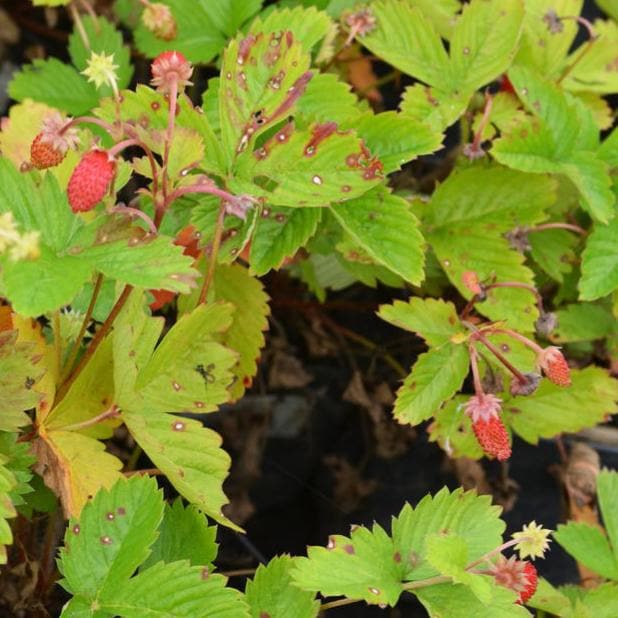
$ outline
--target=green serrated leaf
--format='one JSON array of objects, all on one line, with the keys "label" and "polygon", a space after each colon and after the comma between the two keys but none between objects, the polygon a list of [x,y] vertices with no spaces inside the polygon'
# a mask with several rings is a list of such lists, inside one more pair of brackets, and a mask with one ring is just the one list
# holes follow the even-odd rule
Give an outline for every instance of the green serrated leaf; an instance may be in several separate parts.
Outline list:
[{"label": "green serrated leaf", "polygon": [[184,172],[200,164],[204,156],[204,144],[200,135],[195,131],[182,127],[177,127],[175,131],[170,147],[167,170],[171,178],[175,179],[180,178],[182,172]]},{"label": "green serrated leaf", "polygon": [[331,211],[339,223],[368,254],[372,259],[388,268],[412,284],[419,285],[424,276],[424,240],[418,228],[418,222],[404,199],[391,194],[382,188],[377,188],[363,196],[331,207]]},{"label": "green serrated leaf", "polygon": [[438,346],[448,342],[452,337],[466,332],[461,325],[454,304],[439,299],[411,297],[408,302],[396,301],[391,305],[382,305],[378,312],[379,317],[401,328],[415,333],[424,338],[429,346]]},{"label": "green serrated leaf", "polygon": [[133,411],[123,411],[123,419],[132,435],[155,465],[162,471],[182,496],[218,522],[238,530],[239,528],[224,516],[221,509],[228,501],[222,489],[222,484],[228,474],[231,462],[229,456],[221,447],[222,439],[217,433],[202,426],[199,421],[184,418],[180,419],[170,414],[152,411],[148,408],[141,410]]},{"label": "green serrated leaf", "polygon": [[461,387],[469,369],[469,359],[467,350],[465,346],[446,343],[439,347],[433,348],[419,356],[410,373],[406,378],[397,392],[397,396],[393,413],[398,422],[416,425],[429,418],[440,408],[443,403],[451,398]]},{"label": "green serrated leaf", "polygon": [[291,571],[297,560],[286,555],[273,558],[266,566],[262,565],[258,568],[253,579],[247,582],[245,594],[250,608],[252,618],[263,618],[267,615],[271,618],[313,618],[318,615],[320,604],[312,592],[306,592],[293,586]]},{"label": "green serrated leaf", "polygon": [[215,526],[208,526],[206,517],[193,505],[183,506],[182,501],[179,497],[171,505],[167,504],[159,530],[159,535],[151,547],[150,555],[141,566],[139,570],[143,571],[161,561],[166,563],[187,560],[194,566],[206,566],[212,570],[214,560],[217,554],[218,546],[215,540],[217,530]]},{"label": "green serrated leaf", "polygon": [[257,219],[255,231],[251,242],[250,261],[251,272],[259,276],[266,274],[270,269],[280,269],[286,258],[295,256],[297,251],[303,247],[315,233],[322,216],[322,210],[317,208],[301,208],[265,207]]},{"label": "green serrated leaf", "polygon": [[308,547],[308,558],[298,558],[292,572],[292,577],[296,585],[304,590],[319,592],[327,596],[344,595],[349,598],[363,600],[369,604],[386,604],[392,606],[396,604],[401,593],[402,566],[395,556],[393,541],[379,525],[375,524],[371,530],[361,526],[353,530],[350,537],[335,535],[330,537],[329,548],[319,547]]},{"label": "green serrated leaf", "polygon": [[333,121],[339,123],[353,122],[359,118],[362,113],[358,98],[351,90],[351,86],[345,82],[338,79],[337,75],[330,73],[320,73],[313,76],[302,97],[298,100],[297,109],[302,116],[312,122],[322,122]]},{"label": "green serrated leaf", "polygon": [[211,300],[222,301],[234,306],[231,324],[221,336],[221,343],[238,353],[238,360],[232,368],[234,381],[229,388],[232,401],[241,398],[257,372],[260,352],[265,344],[264,333],[268,327],[268,316],[270,312],[268,304],[269,299],[260,281],[249,275],[248,270],[239,265],[219,265],[215,271],[214,284],[211,290]]},{"label": "green serrated leaf", "polygon": [[506,526],[500,518],[501,508],[492,505],[490,496],[479,496],[473,491],[465,492],[460,488],[452,492],[444,488],[434,496],[425,496],[414,509],[408,503],[393,521],[393,539],[396,549],[403,560],[405,579],[413,581],[421,580],[435,575],[439,572],[427,560],[427,542],[431,535],[442,533],[454,534],[464,539],[467,547],[468,561],[473,562],[502,543],[502,535]]},{"label": "green serrated leaf", "polygon": [[163,501],[155,480],[147,477],[136,476],[131,479],[118,481],[110,490],[101,490],[83,508],[79,520],[71,519],[64,537],[64,546],[60,554],[59,567],[64,578],[61,583],[70,592],[94,600],[107,591],[111,591],[131,576],[148,554],[149,547],[156,540],[156,531],[163,515]]},{"label": "green serrated leaf", "polygon": [[615,330],[615,318],[609,310],[600,305],[589,303],[573,303],[555,313],[558,320],[558,326],[550,336],[551,341],[557,343],[567,343],[583,341],[590,341],[605,338]]},{"label": "green serrated leaf", "polygon": [[538,232],[529,233],[528,238],[531,248],[531,255],[537,264],[551,277],[558,282],[563,282],[565,273],[570,273],[577,258],[573,249],[578,242],[577,236],[563,229],[549,229]]},{"label": "green serrated leaf", "polygon": [[46,60],[36,59],[33,63],[22,68],[13,78],[9,85],[9,93],[12,98],[18,101],[23,101],[28,98],[51,105],[74,116],[78,116],[85,113],[94,108],[98,104],[99,96],[95,87],[91,84],[72,67],[61,62],[53,57]]},{"label": "green serrated leaf", "polygon": [[608,295],[618,288],[618,248],[616,242],[618,235],[618,217],[614,217],[607,225],[597,223],[587,240],[586,247],[582,255],[582,274],[579,284],[580,296],[581,300],[593,300]]},{"label": "green serrated leaf", "polygon": [[591,427],[602,421],[606,415],[614,410],[614,403],[618,398],[618,384],[601,368],[591,366],[581,370],[571,370],[572,384],[569,388],[563,388],[555,385],[548,380],[543,380],[532,398],[518,397],[507,399],[502,406],[505,416],[515,432],[528,442],[536,444],[540,438],[550,438],[565,432],[575,432],[587,427]]}]

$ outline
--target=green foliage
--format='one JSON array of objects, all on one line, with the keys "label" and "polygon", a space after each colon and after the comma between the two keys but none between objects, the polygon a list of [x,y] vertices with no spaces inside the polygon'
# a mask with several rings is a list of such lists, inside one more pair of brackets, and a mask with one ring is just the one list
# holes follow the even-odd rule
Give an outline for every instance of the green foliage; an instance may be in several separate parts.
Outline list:
[{"label": "green foliage", "polygon": [[554,536],[557,542],[562,546],[579,562],[603,577],[612,580],[618,580],[618,473],[605,470],[599,474],[597,481],[597,489],[599,504],[607,536],[598,528],[586,523],[573,521],[559,526]]},{"label": "green foliage", "polygon": [[146,559],[155,540],[164,512],[163,500],[154,480],[137,476],[132,479],[119,481],[109,490],[100,491],[84,508],[79,519],[70,520],[59,562],[59,566],[64,578],[61,583],[74,596],[63,611],[62,616],[96,615],[92,612],[136,617],[150,614],[184,616],[225,617],[248,616],[246,606],[239,592],[224,587],[226,579],[219,575],[210,574],[204,565],[193,566],[185,559],[159,562],[132,577],[136,569]]},{"label": "green foliage", "polygon": [[608,295],[618,288],[618,252],[616,248],[615,238],[618,233],[618,216],[605,225],[599,223],[595,224],[594,228],[587,242],[586,247],[582,255],[582,274],[579,285],[581,300],[593,300]]},{"label": "green foliage", "polygon": [[306,592],[298,588],[294,587],[291,572],[298,560],[285,555],[273,558],[266,566],[262,565],[258,568],[253,579],[248,581],[246,587],[246,599],[249,604],[252,618],[262,618],[266,615],[272,618],[284,618],[291,616],[298,618],[313,618],[318,615],[320,605],[311,592]]}]

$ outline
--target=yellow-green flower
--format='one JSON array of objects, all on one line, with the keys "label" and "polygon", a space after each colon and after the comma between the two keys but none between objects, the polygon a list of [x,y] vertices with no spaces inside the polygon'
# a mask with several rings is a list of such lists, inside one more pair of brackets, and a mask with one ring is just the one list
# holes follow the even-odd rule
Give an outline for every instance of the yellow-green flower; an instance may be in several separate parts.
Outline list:
[{"label": "yellow-green flower", "polygon": [[117,78],[116,70],[120,67],[114,63],[114,54],[107,55],[104,53],[98,54],[92,51],[87,68],[81,72],[88,78],[88,82],[93,82],[98,89],[105,84],[110,85],[116,92],[117,88]]},{"label": "yellow-green flower", "polygon": [[545,552],[549,546],[551,530],[545,529],[534,521],[529,524],[524,525],[522,531],[512,534],[512,538],[518,542],[515,546],[522,560],[528,557],[534,560],[537,557],[543,557]]}]

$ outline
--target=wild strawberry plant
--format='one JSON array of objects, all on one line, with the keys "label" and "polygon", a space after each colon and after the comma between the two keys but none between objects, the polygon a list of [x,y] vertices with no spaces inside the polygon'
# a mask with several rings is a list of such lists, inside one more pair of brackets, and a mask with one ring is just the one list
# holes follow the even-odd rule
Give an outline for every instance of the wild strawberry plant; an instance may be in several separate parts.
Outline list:
[{"label": "wild strawberry plant", "polygon": [[[394,607],[403,593],[413,593],[433,616],[525,616],[538,582],[532,559],[547,549],[547,531],[533,523],[505,542],[503,522],[487,497],[447,489],[399,512],[390,529],[362,527],[309,550],[307,558],[278,557],[258,570],[243,595],[213,571],[217,548],[204,514],[221,525],[239,529],[226,515],[223,486],[231,463],[218,434],[196,418],[242,397],[256,374],[270,311],[261,276],[284,267],[319,297],[355,282],[390,285],[397,300],[379,307],[380,318],[423,339],[427,347],[404,377],[392,411],[397,422],[414,426],[428,421],[429,436],[452,457],[509,459],[515,434],[530,443],[595,426],[614,412],[618,389],[606,367],[615,365],[618,270],[616,199],[618,140],[607,96],[618,92],[616,21],[580,17],[582,1],[521,0],[326,2],[288,2],[266,7],[260,2],[116,1],[113,15],[84,14],[64,0],[36,0],[34,5],[66,6],[76,25],[68,41],[69,62],[38,59],[15,74],[8,89],[15,103],[0,132],[0,292],[6,302],[0,310],[0,491],[4,499],[0,542],[11,544],[9,522],[31,489],[32,467],[58,497],[69,523],[59,563],[65,589],[73,595],[63,615],[306,616],[355,601]],[[346,83],[345,52],[362,48],[411,80],[396,111],[377,112]],[[121,426],[188,504],[165,505],[154,480],[137,477],[104,447]],[[394,173],[416,158],[446,150],[446,131],[457,125],[462,142],[443,155],[451,162],[431,191],[398,187]],[[570,523],[555,538],[578,559],[600,539],[588,530],[577,538]],[[599,601],[591,592],[573,598],[553,591],[551,610],[561,616]],[[150,77],[133,81],[130,43],[149,61]],[[603,565],[590,567],[613,581],[611,549],[605,540]],[[598,491],[605,511],[614,474],[604,472]],[[218,76],[205,82],[199,65],[217,66]],[[599,599],[616,598],[616,586],[607,582]],[[345,598],[320,604],[315,594]],[[610,542],[615,542],[610,516],[605,517]]]}]

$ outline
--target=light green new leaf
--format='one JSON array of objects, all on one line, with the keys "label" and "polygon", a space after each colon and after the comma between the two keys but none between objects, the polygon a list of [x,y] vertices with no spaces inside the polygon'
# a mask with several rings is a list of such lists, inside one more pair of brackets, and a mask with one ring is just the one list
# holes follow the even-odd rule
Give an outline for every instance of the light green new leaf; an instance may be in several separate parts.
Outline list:
[{"label": "light green new leaf", "polygon": [[149,616],[184,618],[249,618],[246,602],[240,592],[226,585],[227,579],[221,575],[211,574],[201,566],[190,566],[186,560],[167,564],[159,563],[120,584],[117,588],[106,592],[100,599],[100,607],[114,615],[120,615],[124,618],[142,618]]},{"label": "light green new leaf", "polygon": [[218,546],[215,540],[217,531],[216,526],[209,526],[205,515],[192,505],[184,507],[180,498],[174,501],[172,505],[166,504],[163,518],[159,530],[159,535],[151,547],[151,551],[146,561],[142,563],[140,570],[142,571],[161,561],[167,563],[187,559],[192,566],[208,566],[211,570],[217,554]]},{"label": "light green new leaf", "polygon": [[238,157],[235,169],[236,177],[230,181],[230,188],[237,193],[247,193],[264,197],[268,204],[292,207],[319,206],[346,201],[362,195],[383,181],[382,164],[369,153],[360,139],[351,131],[338,131],[336,123],[315,124],[305,129],[296,129],[292,123],[283,127],[254,153],[247,150]]},{"label": "light green new leaf", "polygon": [[426,546],[427,560],[440,574],[450,577],[455,584],[462,584],[470,588],[473,593],[482,603],[487,604],[492,600],[492,588],[495,588],[495,581],[491,577],[471,573],[465,570],[470,561],[468,557],[468,548],[465,538],[452,533],[441,533],[428,536]]},{"label": "light green new leaf", "polygon": [[222,439],[217,433],[202,426],[200,422],[192,419],[180,418],[170,414],[158,412],[146,408],[138,411],[123,411],[123,419],[132,435],[157,468],[161,470],[182,496],[218,522],[233,528],[240,529],[223,515],[221,509],[228,501],[222,489],[222,484],[228,474],[231,463],[228,455],[221,447]]},{"label": "light green new leaf", "polygon": [[[68,49],[72,62],[80,73],[86,69],[92,53],[103,54],[107,56],[112,55],[114,64],[118,66],[116,72],[118,88],[126,88],[129,84],[133,73],[133,69],[130,62],[130,48],[123,44],[122,33],[118,30],[105,18],[101,16],[94,17],[87,15],[81,18],[82,25],[89,42],[89,49],[85,44],[81,34],[76,28],[69,38]],[[100,96],[111,96],[114,92],[108,84],[96,90]]]},{"label": "light green new leaf", "polygon": [[573,182],[580,192],[583,207],[596,219],[604,223],[612,218],[614,201],[607,165],[592,150],[592,138],[598,133],[591,115],[585,115],[577,101],[543,78],[522,67],[514,67],[509,72],[509,76],[521,100],[536,118],[514,128],[510,132],[494,142],[491,153],[500,163],[525,172],[563,174]]},{"label": "light green new leaf", "polygon": [[429,346],[439,346],[449,341],[452,337],[467,332],[461,325],[454,304],[439,299],[411,297],[408,302],[395,300],[392,305],[382,305],[378,312],[378,316],[396,326],[415,333],[424,338]]},{"label": "light green new leaf", "polygon": [[393,413],[397,422],[416,425],[429,418],[440,408],[442,404],[452,397],[459,391],[468,372],[469,366],[469,359],[467,350],[465,346],[446,343],[439,347],[433,348],[419,356],[410,373],[405,379],[398,391]]},{"label": "light green new leaf", "polygon": [[336,596],[343,595],[352,599],[364,600],[368,604],[386,604],[392,606],[396,604],[402,591],[401,584],[403,573],[400,556],[396,555],[393,541],[379,525],[375,524],[371,530],[361,526],[353,530],[350,537],[335,535],[330,537],[328,548],[320,547],[308,547],[308,558],[297,558],[291,574],[295,584],[304,590],[321,593],[326,596]]},{"label": "light green new leaf", "polygon": [[540,438],[550,438],[565,432],[575,432],[585,428],[594,426],[615,410],[615,402],[618,398],[618,383],[610,377],[606,370],[591,366],[581,370],[571,370],[572,385],[567,388],[556,386],[548,380],[543,380],[532,398],[518,397],[507,399],[503,405],[505,416],[513,430],[528,442],[536,444]]},{"label": "light green new leaf", "polygon": [[587,240],[585,249],[582,255],[582,275],[579,283],[580,299],[585,300],[594,300],[610,294],[618,287],[618,244],[616,240],[618,236],[618,217],[614,217],[607,225],[597,223]]},{"label": "light green new leaf", "polygon": [[51,105],[74,116],[78,116],[85,113],[94,108],[98,104],[99,96],[94,85],[87,82],[85,77],[81,76],[76,69],[53,58],[45,60],[37,59],[17,72],[9,84],[9,95],[14,99],[21,102],[28,98]]},{"label": "light green new leaf", "polygon": [[270,312],[268,304],[269,298],[265,292],[262,283],[256,278],[251,276],[246,268],[237,264],[229,265],[219,265],[215,272],[213,285],[210,291],[210,300],[223,301],[234,306],[231,324],[220,337],[221,342],[239,355],[237,361],[231,368],[233,375],[233,381],[229,389],[232,401],[240,399],[256,374],[261,350],[265,344],[264,333],[268,328],[268,316]]},{"label": "light green new leaf", "polygon": [[304,246],[315,233],[322,216],[322,210],[318,208],[300,208],[266,207],[258,218],[251,243],[250,258],[250,269],[253,274],[260,276],[266,274],[269,270],[280,268],[286,258],[294,256],[298,250]]},{"label": "light green new leaf", "polygon": [[400,105],[401,113],[406,115],[428,126],[435,131],[440,132],[450,126],[461,116],[468,106],[468,96],[458,92],[449,92],[439,88],[418,83],[406,88]]},{"label": "light green new leaf", "polygon": [[79,520],[71,519],[65,534],[64,546],[60,553],[59,568],[64,578],[61,583],[70,593],[84,596],[93,601],[107,591],[111,591],[131,576],[142,561],[147,557],[150,545],[155,541],[157,529],[163,515],[163,499],[157,488],[156,481],[147,477],[136,476],[131,479],[118,481],[110,490],[101,490],[83,507]]},{"label": "light green new leaf", "polygon": [[263,618],[267,615],[271,618],[313,618],[318,615],[320,604],[313,593],[304,591],[294,586],[291,574],[291,570],[298,559],[284,555],[273,558],[266,566],[262,565],[258,568],[253,579],[247,582],[245,594],[250,608],[252,618]]},{"label": "light green new leaf", "polygon": [[213,411],[220,404],[230,400],[228,389],[233,379],[232,368],[238,359],[236,353],[217,342],[220,333],[228,329],[232,323],[232,307],[228,304],[201,304],[190,313],[182,316],[173,326],[155,350],[151,358],[139,373],[135,387],[143,399],[144,413],[193,411],[197,413]]},{"label": "light green new leaf", "polygon": [[370,152],[379,158],[384,167],[384,173],[388,174],[400,169],[402,165],[417,158],[418,156],[432,153],[441,148],[443,137],[442,133],[435,131],[406,115],[393,112],[386,112],[378,114],[366,114],[359,119],[351,123],[346,123],[346,127],[351,126],[364,141]]},{"label": "light green new leaf", "polygon": [[2,331],[0,335],[0,400],[2,404],[2,412],[0,416],[0,431],[16,431],[21,427],[30,423],[30,418],[23,412],[36,407],[41,397],[36,391],[36,384],[45,371],[44,367],[38,365],[40,359],[35,344],[28,342],[17,343],[18,331]]},{"label": "light green new leaf", "polygon": [[415,594],[432,617],[444,616],[450,618],[490,618],[524,618],[532,616],[523,606],[515,604],[517,595],[506,587],[495,585],[492,590],[492,596],[491,603],[487,605],[483,604],[472,592],[469,587],[463,585],[442,584],[415,590]]},{"label": "light green new leaf", "polygon": [[492,505],[490,496],[479,496],[473,491],[464,492],[461,488],[451,492],[445,487],[434,496],[425,496],[414,509],[408,503],[393,521],[392,529],[395,549],[403,560],[404,575],[406,580],[415,581],[425,579],[438,574],[438,570],[427,561],[428,541],[433,535],[444,533],[456,535],[465,541],[467,549],[467,561],[473,562],[502,543],[502,536],[506,524],[500,519],[501,507]]},{"label": "light green new leaf", "polygon": [[222,139],[229,161],[239,154],[247,150],[250,156],[256,136],[267,127],[288,117],[311,75],[308,71],[310,60],[302,45],[291,32],[266,33],[250,34],[245,38],[234,39],[225,50],[221,71],[219,94],[219,109]]},{"label": "light green new leaf", "polygon": [[331,211],[339,223],[366,252],[376,262],[385,266],[412,284],[419,285],[424,277],[424,240],[418,228],[418,222],[404,199],[389,193],[381,186],[361,197],[331,207]]}]

